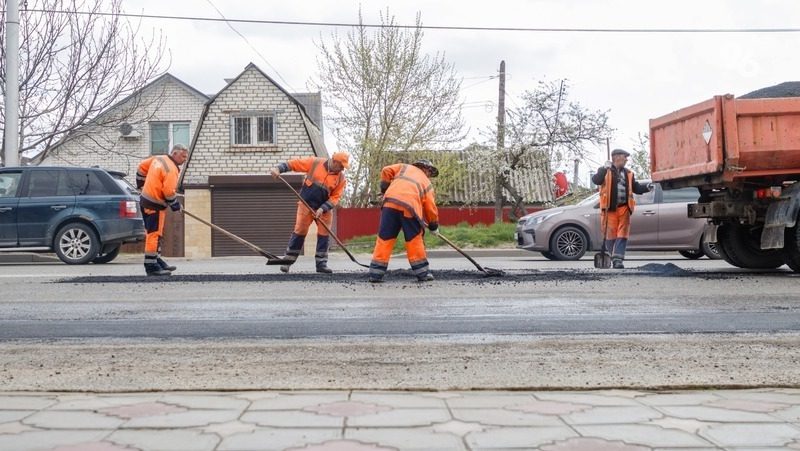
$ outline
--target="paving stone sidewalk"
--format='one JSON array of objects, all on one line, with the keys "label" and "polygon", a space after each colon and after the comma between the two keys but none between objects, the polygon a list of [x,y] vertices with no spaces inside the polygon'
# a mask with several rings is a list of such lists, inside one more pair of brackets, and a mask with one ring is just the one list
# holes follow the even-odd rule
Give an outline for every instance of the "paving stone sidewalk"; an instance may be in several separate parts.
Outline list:
[{"label": "paving stone sidewalk", "polygon": [[609,390],[604,391],[502,392],[396,392],[350,391],[171,392],[107,394],[0,392],[0,450],[118,451],[137,450],[296,450],[321,451],[436,450],[533,450],[556,451],[576,450],[625,451],[652,450],[800,450],[800,389],[759,389],[668,392]]}]

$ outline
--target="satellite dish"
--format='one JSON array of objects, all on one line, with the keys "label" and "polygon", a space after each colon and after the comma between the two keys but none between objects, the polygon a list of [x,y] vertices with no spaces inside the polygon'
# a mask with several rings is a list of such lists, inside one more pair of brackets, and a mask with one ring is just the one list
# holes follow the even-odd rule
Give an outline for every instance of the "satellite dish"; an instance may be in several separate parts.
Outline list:
[{"label": "satellite dish", "polygon": [[119,130],[121,135],[126,136],[130,135],[133,131],[133,127],[130,123],[124,122],[126,123],[122,123],[119,127]]}]

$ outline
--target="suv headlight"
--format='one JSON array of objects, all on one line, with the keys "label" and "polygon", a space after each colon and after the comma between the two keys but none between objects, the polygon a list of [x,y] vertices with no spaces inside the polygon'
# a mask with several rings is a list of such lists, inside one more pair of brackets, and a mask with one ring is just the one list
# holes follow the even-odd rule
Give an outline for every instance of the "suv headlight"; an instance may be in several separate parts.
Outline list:
[{"label": "suv headlight", "polygon": [[542,223],[550,218],[560,214],[564,211],[562,210],[557,211],[539,215],[528,218],[526,225],[529,226],[534,226]]}]

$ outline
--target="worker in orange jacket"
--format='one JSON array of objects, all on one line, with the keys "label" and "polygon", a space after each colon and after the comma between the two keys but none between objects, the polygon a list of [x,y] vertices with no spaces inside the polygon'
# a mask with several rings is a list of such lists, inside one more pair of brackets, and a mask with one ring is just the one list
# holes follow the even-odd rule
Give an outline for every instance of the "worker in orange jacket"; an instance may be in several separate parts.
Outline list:
[{"label": "worker in orange jacket", "polygon": [[140,204],[146,231],[144,265],[147,276],[161,276],[170,275],[176,268],[167,264],[160,256],[166,210],[169,206],[172,211],[181,211],[181,205],[177,198],[177,191],[179,168],[188,158],[188,150],[183,144],[176,144],[168,155],[159,155],[150,157],[144,160],[139,164],[136,176],[137,188],[141,191]]},{"label": "worker in orange jacket", "polygon": [[378,234],[369,270],[369,281],[375,283],[382,282],[387,269],[391,254],[400,231],[404,233],[407,256],[412,271],[419,281],[431,281],[435,279],[430,271],[423,240],[425,226],[435,234],[438,229],[438,211],[433,188],[429,179],[438,176],[438,169],[428,160],[421,159],[411,164],[396,164],[384,167],[381,172],[380,188],[383,198]]},{"label": "worker in orange jacket", "polygon": [[604,231],[605,247],[611,251],[613,268],[618,269],[624,268],[623,262],[630,233],[630,219],[635,207],[635,201],[634,194],[643,194],[652,190],[652,185],[641,184],[636,181],[633,172],[625,168],[630,153],[622,149],[614,149],[611,153],[612,161],[607,161],[592,177],[592,181],[600,187],[601,227]]},{"label": "worker in orange jacket", "polygon": [[[332,210],[338,204],[346,186],[346,180],[343,171],[349,167],[349,155],[344,152],[335,152],[330,159],[315,157],[309,157],[290,160],[279,165],[271,170],[272,177],[277,178],[279,174],[290,171],[306,173],[300,195],[314,211],[310,211],[302,202],[298,201],[295,225],[286,249],[285,258],[291,262],[281,266],[281,272],[288,272],[302,251],[305,239],[311,224],[314,220],[322,221],[330,228],[332,224]],[[323,227],[318,227],[315,259],[317,272],[329,274],[333,272],[327,265],[329,244],[329,236],[327,230]]]}]

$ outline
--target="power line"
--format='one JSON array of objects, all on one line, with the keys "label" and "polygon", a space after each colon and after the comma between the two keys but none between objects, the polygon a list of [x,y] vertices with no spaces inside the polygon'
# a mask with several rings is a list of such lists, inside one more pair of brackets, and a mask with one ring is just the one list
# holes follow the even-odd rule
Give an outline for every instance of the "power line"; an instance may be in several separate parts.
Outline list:
[{"label": "power line", "polygon": [[793,33],[800,32],[800,28],[796,27],[768,28],[608,28],[554,27],[499,27],[477,26],[457,26],[378,24],[343,22],[325,22],[249,19],[214,18],[210,17],[143,14],[104,12],[92,12],[42,9],[25,9],[21,11],[47,13],[127,17],[143,19],[158,19],[238,23],[303,26],[334,27],[396,28],[407,29],[474,31],[569,33],[577,32],[582,33]]},{"label": "power line", "polygon": [[211,0],[206,0],[217,12],[226,23],[231,30],[232,30],[243,39],[252,50],[262,59],[283,82],[286,86],[294,92],[296,91],[281,75],[277,70],[263,55],[244,35],[237,30]]}]

